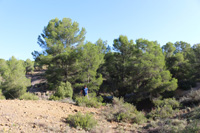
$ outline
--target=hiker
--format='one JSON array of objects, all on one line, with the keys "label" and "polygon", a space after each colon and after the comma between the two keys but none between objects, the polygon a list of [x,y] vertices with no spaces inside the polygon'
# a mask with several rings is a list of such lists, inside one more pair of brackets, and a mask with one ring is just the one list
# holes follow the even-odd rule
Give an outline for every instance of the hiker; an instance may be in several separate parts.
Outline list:
[{"label": "hiker", "polygon": [[82,88],[81,92],[83,95],[88,97],[88,89],[86,85],[85,85],[83,89]]}]

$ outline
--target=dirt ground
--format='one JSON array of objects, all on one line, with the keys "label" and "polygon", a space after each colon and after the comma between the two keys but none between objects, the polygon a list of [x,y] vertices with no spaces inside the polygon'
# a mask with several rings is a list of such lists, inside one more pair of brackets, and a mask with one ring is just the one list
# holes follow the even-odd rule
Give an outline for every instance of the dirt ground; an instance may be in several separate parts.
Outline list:
[{"label": "dirt ground", "polygon": [[[109,122],[102,118],[101,112],[102,108],[96,109],[98,108],[94,108],[80,107],[72,104],[55,101],[40,100],[36,101],[16,100],[0,100],[0,133],[2,132],[15,133],[44,133],[42,132],[56,133],[60,132],[64,133],[87,132],[107,133],[124,132],[133,132],[133,130],[130,130],[131,125],[120,123],[120,124],[112,122]],[[83,113],[84,113],[88,112],[94,115],[95,118],[98,122],[98,126],[92,131],[85,131],[81,129],[76,129],[72,127],[71,128],[67,122],[66,124],[66,119],[69,114],[74,114],[79,111]]]},{"label": "dirt ground", "polygon": [[68,132],[69,129],[70,131],[71,132],[78,132],[74,129],[70,129],[65,120],[69,114],[73,114],[79,111],[83,113],[87,112],[91,112],[92,113],[97,117],[99,110],[100,109],[81,107],[79,107],[72,104],[64,103],[53,101],[48,101],[40,100],[36,101],[14,100],[0,100],[0,132],[4,132],[19,133],[23,132],[27,133],[52,132]]}]

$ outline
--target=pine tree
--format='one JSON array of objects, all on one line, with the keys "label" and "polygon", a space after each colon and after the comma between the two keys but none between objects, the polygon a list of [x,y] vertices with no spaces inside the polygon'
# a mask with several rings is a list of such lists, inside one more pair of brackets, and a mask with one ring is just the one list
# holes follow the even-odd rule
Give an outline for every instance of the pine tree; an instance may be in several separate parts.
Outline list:
[{"label": "pine tree", "polygon": [[137,95],[141,98],[148,98],[157,97],[161,95],[163,93],[167,91],[172,91],[176,89],[177,87],[177,81],[176,79],[171,77],[171,75],[169,71],[165,69],[165,58],[163,54],[159,44],[155,41],[150,41],[143,39],[139,39],[137,40],[136,41],[136,49],[137,47],[136,58],[132,61],[134,67],[132,75],[132,80],[134,81],[133,85],[134,87],[134,91],[139,94]]},{"label": "pine tree", "polygon": [[79,74],[79,79],[78,77],[76,86],[79,87],[79,88],[85,86],[83,85],[87,85],[88,86],[90,91],[93,92],[99,90],[99,88],[102,83],[102,75],[97,73],[97,70],[104,61],[104,53],[106,50],[106,48],[104,43],[102,40],[98,40],[96,44],[96,45],[90,42],[88,42],[84,45],[83,46],[81,50],[81,56],[79,62],[80,71]]},{"label": "pine tree", "polygon": [[194,65],[192,65],[192,60],[194,59],[191,54],[193,52],[189,44],[185,42],[180,41],[175,43],[174,44],[170,42],[163,46],[163,51],[165,55],[166,65],[167,69],[169,70],[173,77],[177,79],[178,81],[178,88],[181,89],[185,89],[183,90],[190,89],[193,85],[194,87],[196,80],[195,82]]},{"label": "pine tree", "polygon": [[34,61],[32,61],[29,59],[27,59],[24,63],[24,65],[26,69],[26,73],[31,72],[35,71],[34,70]]},{"label": "pine tree", "polygon": [[17,98],[24,94],[26,92],[27,88],[27,87],[31,85],[30,79],[27,79],[25,75],[25,67],[24,67],[22,62],[17,60],[15,57],[12,57],[11,59],[7,61],[3,60],[0,61],[1,70],[0,71],[1,75],[3,79],[0,86],[0,89],[2,89],[2,91],[6,98]]},{"label": "pine tree", "polygon": [[36,61],[43,65],[47,66],[46,77],[51,88],[56,89],[54,88],[60,84],[60,82],[64,82],[69,81],[67,82],[73,83],[76,76],[78,72],[76,68],[79,55],[78,49],[80,44],[82,44],[85,38],[85,30],[83,27],[80,31],[79,26],[80,25],[76,22],[72,22],[72,20],[68,18],[64,18],[61,20],[57,19],[52,19],[44,29],[44,33],[41,34],[38,38],[38,44],[45,50],[41,52],[34,51],[33,55],[36,56]]},{"label": "pine tree", "polygon": [[135,100],[141,100],[147,98],[159,97],[163,93],[167,91],[174,91],[177,87],[177,80],[171,77],[170,71],[166,70],[165,63],[165,58],[162,52],[162,50],[157,42],[149,41],[144,39],[140,39],[136,40],[136,44],[135,45],[131,39],[130,42],[126,36],[120,36],[119,38],[114,40],[114,48],[115,52],[107,53],[105,57],[106,61],[104,65],[106,72],[103,73],[106,79],[104,82],[103,86],[109,88],[113,91],[116,96],[125,96],[125,94],[133,93],[138,94],[135,96]]}]

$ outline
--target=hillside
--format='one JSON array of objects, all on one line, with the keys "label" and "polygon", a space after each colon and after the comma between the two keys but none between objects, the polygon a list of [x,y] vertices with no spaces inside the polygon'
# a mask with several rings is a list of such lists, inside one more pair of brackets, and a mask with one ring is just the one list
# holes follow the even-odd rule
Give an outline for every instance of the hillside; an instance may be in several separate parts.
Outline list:
[{"label": "hillside", "polygon": [[[38,132],[65,132],[70,130],[70,132],[76,132],[76,130],[74,129],[70,129],[65,122],[65,118],[70,114],[74,114],[78,111],[83,112],[89,112],[95,115],[95,118],[99,119],[98,118],[98,114],[100,109],[91,108],[79,107],[72,104],[50,101],[40,100],[36,101],[14,100],[0,100],[0,132],[13,132],[11,133],[23,132],[27,133],[28,132]],[[104,123],[106,122],[105,120]]]},{"label": "hillside", "polygon": [[[66,132],[75,133],[79,132],[108,133],[133,132],[146,133],[148,132],[157,133],[166,128],[168,130],[165,126],[158,126],[161,124],[166,122],[164,121],[158,121],[155,127],[151,125],[155,121],[149,121],[145,124],[140,125],[127,123],[122,122],[120,123],[112,121],[107,121],[103,112],[104,109],[108,107],[104,106],[100,108],[91,108],[76,106],[73,102],[68,100],[58,101],[51,101],[47,100],[51,92],[44,89],[44,84],[46,81],[42,76],[44,73],[44,71],[35,71],[35,72],[26,76],[31,79],[32,86],[27,91],[34,93],[39,96],[40,100],[33,101],[29,100],[0,100],[0,132],[23,133],[31,133],[50,132],[54,133],[55,132]],[[65,122],[69,114],[70,116],[78,112],[85,114],[87,112],[94,115],[94,118],[98,121],[98,125],[90,131],[86,131],[82,129],[78,128],[70,127],[69,123]],[[190,118],[195,118],[200,116],[198,112],[200,107],[196,108],[187,110],[184,109],[179,111],[177,117],[190,120]],[[200,88],[200,84],[198,83],[196,88],[191,89],[196,90]],[[177,120],[177,118],[171,118],[172,122]],[[179,123],[183,123],[186,121],[180,119]],[[185,91],[184,93],[189,93],[189,91]]]}]

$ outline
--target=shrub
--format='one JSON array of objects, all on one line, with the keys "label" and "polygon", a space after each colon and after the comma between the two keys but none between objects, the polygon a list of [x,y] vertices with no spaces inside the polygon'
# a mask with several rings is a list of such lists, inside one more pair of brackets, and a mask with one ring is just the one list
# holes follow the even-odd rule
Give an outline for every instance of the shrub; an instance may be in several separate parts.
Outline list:
[{"label": "shrub", "polygon": [[148,117],[156,119],[159,118],[165,118],[173,116],[177,111],[178,113],[178,109],[177,109],[179,106],[180,105],[178,101],[173,98],[167,98],[169,99],[159,100],[157,99],[153,100],[154,103],[156,107],[148,114]]},{"label": "shrub", "polygon": [[197,121],[192,121],[191,123],[186,126],[186,128],[181,132],[186,133],[199,133],[200,131],[200,122],[196,120]]},{"label": "shrub", "polygon": [[101,106],[102,104],[103,98],[101,97],[96,97],[96,95],[92,93],[92,94],[89,95],[89,97],[77,96],[75,99],[76,103],[78,106],[93,107],[97,108]]},{"label": "shrub", "polygon": [[153,126],[155,132],[158,131],[156,132],[167,133],[174,133],[181,132],[185,129],[187,125],[187,121],[186,120],[172,119],[160,119],[162,120],[153,121],[148,125],[147,126],[148,129],[152,129]]},{"label": "shrub", "polygon": [[199,104],[200,102],[200,90],[193,90],[185,96],[180,99],[180,102],[183,104],[191,104],[195,103]]},{"label": "shrub", "polygon": [[5,96],[3,95],[1,89],[0,91],[0,99],[5,99]]},{"label": "shrub", "polygon": [[115,121],[119,122],[123,121],[124,122],[131,122],[140,124],[146,122],[146,119],[143,113],[142,112],[138,112],[136,108],[136,107],[131,104],[127,103],[124,103],[124,101],[121,97],[121,99],[115,98],[113,98],[113,104],[109,106],[104,111],[104,113],[107,119],[111,121]]},{"label": "shrub", "polygon": [[183,117],[189,120],[199,120],[200,116],[200,107],[195,107],[193,110],[188,113],[185,114],[181,117]]},{"label": "shrub", "polygon": [[39,100],[38,96],[35,95],[31,93],[27,92],[28,93],[25,93],[21,96],[18,98],[21,100]]},{"label": "shrub", "polygon": [[95,120],[91,114],[87,113],[84,115],[79,112],[74,115],[69,115],[67,119],[67,121],[71,126],[76,127],[74,128],[80,127],[86,130],[90,130],[91,129],[97,125],[97,121]]},{"label": "shrub", "polygon": [[60,84],[58,87],[57,91],[55,92],[54,96],[59,97],[61,99],[66,98],[64,97],[68,97],[72,98],[73,92],[73,90],[71,86],[71,83],[67,81],[66,83],[62,82]]},{"label": "shrub", "polygon": [[57,96],[51,95],[49,99],[50,100],[54,100],[55,101],[63,99]]},{"label": "shrub", "polygon": [[137,112],[135,118],[133,120],[134,124],[135,123],[141,124],[146,122],[147,120],[143,112]]}]

